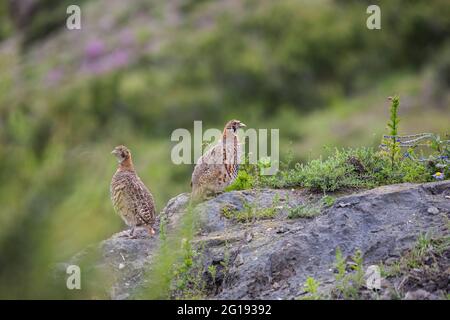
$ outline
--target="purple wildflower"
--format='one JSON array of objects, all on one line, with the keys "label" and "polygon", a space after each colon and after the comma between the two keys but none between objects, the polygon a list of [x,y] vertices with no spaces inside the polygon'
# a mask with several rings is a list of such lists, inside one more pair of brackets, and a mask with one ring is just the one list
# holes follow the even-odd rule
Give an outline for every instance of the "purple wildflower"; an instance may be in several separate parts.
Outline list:
[{"label": "purple wildflower", "polygon": [[102,41],[100,40],[94,40],[90,42],[89,42],[86,47],[85,50],[86,58],[89,59],[95,59],[102,55],[104,53],[105,49],[105,47]]}]

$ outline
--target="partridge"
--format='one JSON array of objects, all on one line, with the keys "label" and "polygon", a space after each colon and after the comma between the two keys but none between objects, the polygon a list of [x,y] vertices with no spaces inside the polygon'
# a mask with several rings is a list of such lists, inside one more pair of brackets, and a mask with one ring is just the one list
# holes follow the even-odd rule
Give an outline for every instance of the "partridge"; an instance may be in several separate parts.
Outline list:
[{"label": "partridge", "polygon": [[134,237],[134,233],[135,227],[140,226],[146,227],[151,235],[155,234],[153,227],[155,223],[155,206],[153,196],[138,176],[134,168],[130,150],[124,146],[117,146],[111,153],[115,155],[119,164],[117,170],[113,176],[110,186],[111,199],[115,210],[121,217],[127,225],[131,227],[130,238]]},{"label": "partridge", "polygon": [[222,138],[218,143],[199,158],[193,172],[191,181],[192,191],[192,198],[198,200],[210,193],[215,194],[222,191],[236,179],[242,154],[241,146],[238,140],[237,129],[247,126],[238,120],[231,120],[224,127]]}]

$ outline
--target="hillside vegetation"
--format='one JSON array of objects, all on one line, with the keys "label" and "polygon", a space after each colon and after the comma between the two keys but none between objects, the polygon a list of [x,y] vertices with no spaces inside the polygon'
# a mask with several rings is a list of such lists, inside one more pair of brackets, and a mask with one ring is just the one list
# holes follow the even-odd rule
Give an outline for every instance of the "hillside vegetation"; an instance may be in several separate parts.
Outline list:
[{"label": "hillside vegetation", "polygon": [[[280,150],[283,167],[279,175],[262,182],[267,186],[284,188],[317,186],[319,191],[333,191],[333,182],[315,181],[313,175],[332,169],[336,163],[346,161],[339,153],[326,162],[326,157],[340,147],[371,148],[363,157],[377,153],[389,116],[389,96],[399,95],[401,99],[399,134],[436,133],[444,140],[450,129],[450,3],[445,0],[425,1],[379,1],[382,11],[382,30],[367,30],[366,25],[368,1],[302,1],[202,0],[147,1],[97,0],[69,1],[42,0],[19,16],[17,9],[24,1],[15,1],[11,9],[4,1],[0,5],[0,201],[0,214],[0,297],[46,297],[54,294],[47,285],[48,265],[68,258],[88,244],[104,239],[123,228],[122,222],[113,212],[109,197],[109,185],[116,163],[110,152],[117,144],[126,144],[132,151],[138,173],[154,194],[160,210],[172,196],[188,191],[192,165],[175,166],[170,159],[170,134],[177,128],[192,129],[194,120],[202,120],[204,128],[222,128],[227,119],[238,118],[252,128],[280,129]],[[72,31],[65,29],[65,10],[69,2],[82,8],[82,30]],[[400,181],[432,181],[436,168],[431,166]],[[368,158],[363,164],[369,170],[381,165]],[[371,186],[391,182],[384,178]],[[336,176],[338,183],[349,182]],[[367,184],[348,187],[371,187]]]}]

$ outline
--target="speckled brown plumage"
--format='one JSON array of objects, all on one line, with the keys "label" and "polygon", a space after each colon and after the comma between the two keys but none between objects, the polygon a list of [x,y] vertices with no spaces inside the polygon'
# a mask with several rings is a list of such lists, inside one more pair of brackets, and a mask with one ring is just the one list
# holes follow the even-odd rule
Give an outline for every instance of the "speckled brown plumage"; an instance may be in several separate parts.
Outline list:
[{"label": "speckled brown plumage", "polygon": [[118,158],[119,165],[115,174],[113,175],[110,187],[111,199],[115,210],[120,215],[127,225],[131,227],[130,236],[133,236],[135,226],[143,226],[147,227],[150,233],[154,234],[153,226],[155,222],[155,208],[153,196],[138,176],[134,168],[131,157],[131,153],[125,146],[117,146],[112,153]]},{"label": "speckled brown plumage", "polygon": [[237,175],[241,158],[241,145],[239,144],[238,137],[236,133],[239,128],[246,126],[238,120],[231,120],[226,124],[223,132],[222,139],[219,143],[210,149],[198,160],[193,172],[191,181],[192,189],[192,197],[195,199],[200,199],[209,193],[217,193],[222,191],[233,182]]}]

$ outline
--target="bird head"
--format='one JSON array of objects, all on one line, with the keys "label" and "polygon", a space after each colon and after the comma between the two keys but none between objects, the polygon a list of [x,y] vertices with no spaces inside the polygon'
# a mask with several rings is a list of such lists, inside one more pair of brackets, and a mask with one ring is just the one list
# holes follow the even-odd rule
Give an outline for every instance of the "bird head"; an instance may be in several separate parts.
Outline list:
[{"label": "bird head", "polygon": [[126,147],[122,145],[120,145],[115,147],[111,154],[115,155],[119,163],[121,163],[131,157],[131,153],[129,149]]},{"label": "bird head", "polygon": [[232,120],[228,122],[225,127],[225,131],[230,130],[235,134],[238,129],[246,127],[246,125],[240,121],[238,120]]}]

